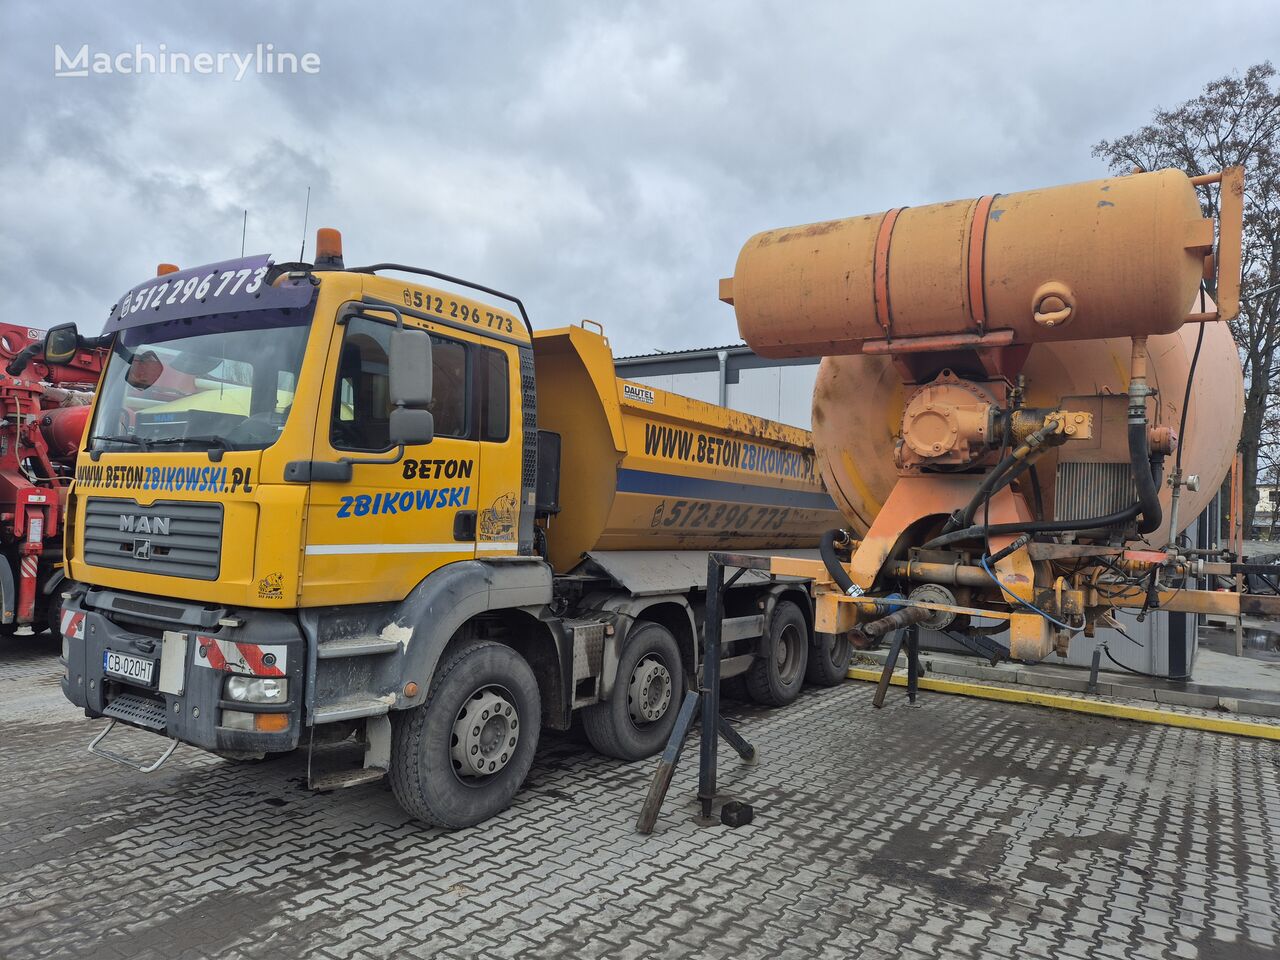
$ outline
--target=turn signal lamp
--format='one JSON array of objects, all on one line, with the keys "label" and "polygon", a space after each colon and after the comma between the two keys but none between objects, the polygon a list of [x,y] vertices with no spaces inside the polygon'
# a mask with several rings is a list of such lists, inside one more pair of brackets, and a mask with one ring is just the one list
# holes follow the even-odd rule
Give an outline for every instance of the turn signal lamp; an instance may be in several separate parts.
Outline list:
[{"label": "turn signal lamp", "polygon": [[162,276],[176,272],[180,269],[178,265],[170,263],[159,263],[156,269],[156,276]]},{"label": "turn signal lamp", "polygon": [[254,718],[254,726],[256,731],[263,732],[279,732],[287,730],[289,726],[290,716],[286,713],[255,713]]},{"label": "turn signal lamp", "polygon": [[318,228],[316,238],[316,253],[315,266],[332,269],[344,269],[341,235],[339,231],[333,228]]}]

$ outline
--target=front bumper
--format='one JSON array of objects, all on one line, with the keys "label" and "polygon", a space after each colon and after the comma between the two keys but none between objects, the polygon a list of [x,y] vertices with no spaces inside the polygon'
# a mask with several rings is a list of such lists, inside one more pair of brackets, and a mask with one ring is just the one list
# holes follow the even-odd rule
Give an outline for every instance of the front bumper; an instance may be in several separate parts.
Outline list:
[{"label": "front bumper", "polygon": [[[295,616],[253,609],[231,610],[77,585],[63,603],[62,627],[67,666],[61,682],[64,695],[91,717],[112,716],[128,724],[131,719],[106,712],[114,700],[123,696],[144,697],[156,719],[163,708],[164,730],[157,730],[158,718],[144,728],[217,753],[248,754],[291,751],[298,745],[305,670],[305,641]],[[288,701],[274,704],[256,704],[224,699],[225,679],[231,675],[281,677],[288,681]],[[106,674],[104,660],[108,650],[156,660],[151,683],[144,684]],[[224,726],[226,712],[287,714],[287,728],[272,733]]]}]

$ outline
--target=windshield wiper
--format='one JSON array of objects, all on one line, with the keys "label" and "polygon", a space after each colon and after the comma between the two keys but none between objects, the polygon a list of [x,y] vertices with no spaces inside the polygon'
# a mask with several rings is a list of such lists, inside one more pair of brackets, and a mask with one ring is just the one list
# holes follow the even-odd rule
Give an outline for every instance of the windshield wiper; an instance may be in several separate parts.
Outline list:
[{"label": "windshield wiper", "polygon": [[186,435],[155,438],[149,438],[144,442],[149,446],[170,445],[188,443],[196,443],[205,444],[212,462],[221,460],[223,452],[232,448],[229,442],[223,437],[214,435]]},{"label": "windshield wiper", "polygon": [[95,442],[111,442],[132,444],[140,447],[145,450],[150,442],[148,439],[136,436],[126,435],[102,435],[91,438]]}]

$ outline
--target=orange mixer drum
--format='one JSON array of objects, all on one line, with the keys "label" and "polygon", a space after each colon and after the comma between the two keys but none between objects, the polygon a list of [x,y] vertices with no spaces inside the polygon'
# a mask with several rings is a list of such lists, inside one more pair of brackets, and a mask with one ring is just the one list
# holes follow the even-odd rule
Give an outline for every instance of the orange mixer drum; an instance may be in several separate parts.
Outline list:
[{"label": "orange mixer drum", "polygon": [[[838,507],[858,534],[864,534],[898,478],[893,456],[908,390],[888,356],[826,356],[821,365],[814,393],[812,425],[819,470]],[[1229,471],[1240,433],[1243,405],[1242,370],[1226,323],[1188,324],[1172,334],[1150,337],[1149,384],[1159,392],[1152,408],[1154,424],[1178,428],[1195,341],[1203,325],[1204,339],[1192,386],[1185,435],[1181,438],[1184,473],[1199,475],[1198,491],[1184,491],[1179,509],[1181,528],[1192,521],[1207,505]],[[1023,370],[1027,384],[1027,403],[1034,407],[1055,407],[1066,398],[1127,392],[1130,341],[1124,337],[1080,342],[1041,343],[1032,347]],[[1058,454],[1051,452],[1036,465],[1045,498],[1046,516],[1053,516],[1053,479]],[[1170,489],[1162,484],[1165,525],[1147,538],[1156,545],[1167,541]],[[1177,315],[1185,315],[1189,298]]]},{"label": "orange mixer drum", "polygon": [[1202,217],[1194,186],[1181,171],[1166,170],[1030,191],[915,207],[758,233],[742,247],[733,278],[722,282],[721,297],[734,304],[741,335],[756,352],[772,358],[881,352],[904,339],[936,338],[941,349],[958,345],[999,345],[1171,333],[1177,330],[1195,296],[1214,237],[1213,221]]}]

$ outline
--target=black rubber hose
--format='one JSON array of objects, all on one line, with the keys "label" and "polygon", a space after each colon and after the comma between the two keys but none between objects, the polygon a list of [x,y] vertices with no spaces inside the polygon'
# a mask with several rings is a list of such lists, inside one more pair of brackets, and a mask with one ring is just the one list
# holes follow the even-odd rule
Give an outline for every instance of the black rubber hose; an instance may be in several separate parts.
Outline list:
[{"label": "black rubber hose", "polygon": [[1127,666],[1114,658],[1105,645],[1100,647],[1103,654],[1114,664],[1118,667],[1127,672],[1139,676],[1157,679],[1166,679],[1176,681],[1183,681],[1191,679],[1191,674],[1179,675],[1159,675],[1138,670]]},{"label": "black rubber hose", "polygon": [[1186,387],[1184,393],[1183,404],[1180,417],[1175,460],[1175,477],[1181,478],[1182,452],[1183,448],[1182,439],[1185,435],[1187,421],[1193,381],[1203,342],[1206,324],[1201,323],[1189,369]]},{"label": "black rubber hose", "polygon": [[985,536],[1024,533],[1062,533],[1111,527],[1130,521],[1140,513],[1140,504],[1134,504],[1122,510],[1104,516],[1071,520],[1033,521],[973,526],[936,537],[925,544],[924,549],[935,549],[960,541]]},{"label": "black rubber hose", "polygon": [[1025,460],[1020,461],[1011,452],[986,476],[971,499],[962,511],[948,519],[942,530],[944,534],[956,529],[970,526],[979,506],[1019,475],[1030,464]]},{"label": "black rubber hose", "polygon": [[6,368],[6,372],[11,376],[19,376],[26,368],[31,360],[43,350],[43,343],[28,345],[11,359]]},{"label": "black rubber hose", "polygon": [[1035,520],[1044,520],[1044,502],[1038,474],[1033,463],[1030,467],[1030,482],[1033,495],[1035,510]]},{"label": "black rubber hose", "polygon": [[1148,428],[1144,418],[1140,421],[1130,420],[1128,427],[1128,440],[1131,468],[1135,482],[1141,514],[1137,529],[1140,534],[1147,534],[1158,528],[1162,521],[1162,510],[1159,500],[1158,483],[1155,476],[1157,469],[1150,456],[1148,441]]},{"label": "black rubber hose", "polygon": [[853,582],[841,562],[836,552],[836,543],[845,541],[847,537],[843,530],[836,529],[828,531],[822,536],[820,543],[820,554],[828,573],[839,586],[843,592],[849,595],[854,586]]}]

